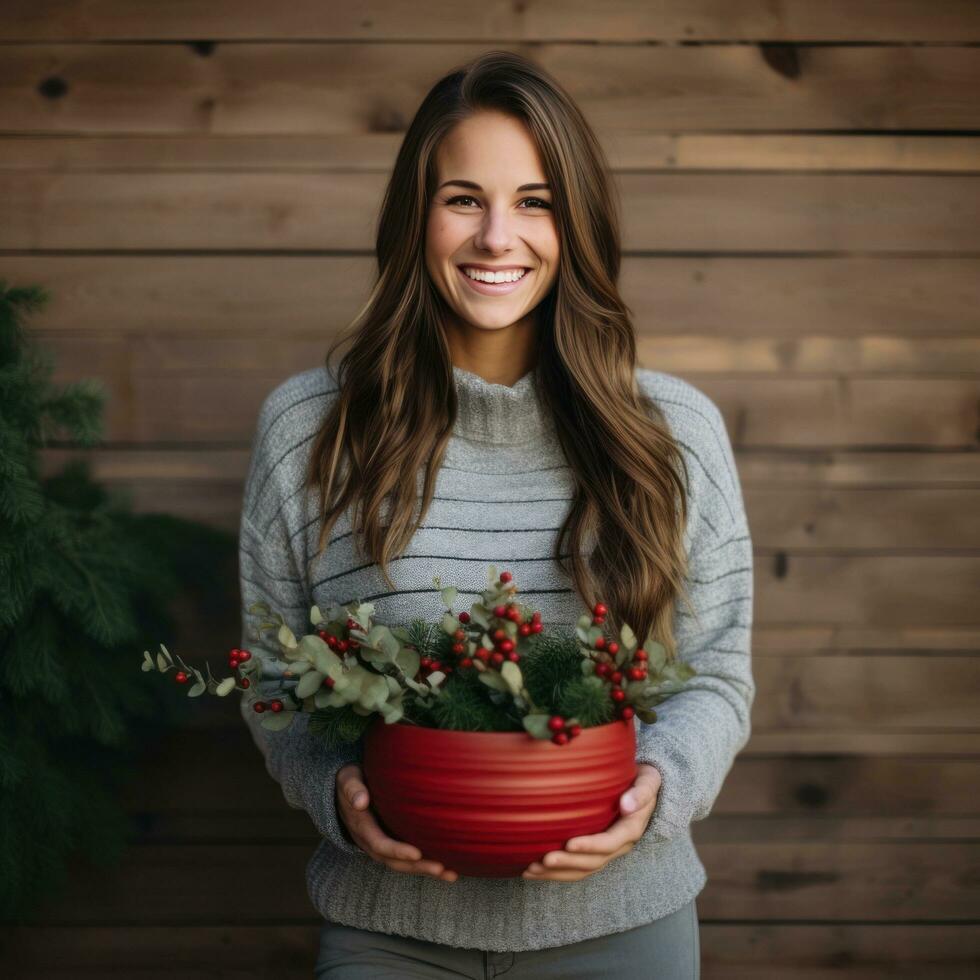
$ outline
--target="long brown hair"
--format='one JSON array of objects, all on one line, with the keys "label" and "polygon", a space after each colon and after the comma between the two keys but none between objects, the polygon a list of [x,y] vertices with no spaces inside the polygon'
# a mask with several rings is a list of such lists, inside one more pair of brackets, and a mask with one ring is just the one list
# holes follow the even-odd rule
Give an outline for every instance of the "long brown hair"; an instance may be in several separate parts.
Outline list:
[{"label": "long brown hair", "polygon": [[[312,447],[307,484],[320,490],[318,558],[337,519],[351,506],[351,525],[365,557],[379,565],[389,588],[395,588],[386,564],[402,552],[428,510],[457,411],[453,366],[444,325],[447,309],[425,266],[425,228],[437,178],[435,150],[452,127],[478,110],[498,110],[522,120],[537,144],[552,191],[560,249],[556,283],[538,307],[536,376],[544,407],[553,417],[561,445],[576,482],[575,499],[557,538],[554,556],[589,609],[599,600],[608,605],[607,623],[615,634],[628,622],[641,643],[652,635],[674,658],[673,603],[685,591],[686,559],[682,533],[687,520],[686,465],[659,409],[635,383],[636,342],[632,321],[617,289],[621,256],[618,202],[602,148],[578,107],[556,81],[529,60],[508,51],[489,51],[439,80],[423,100],[404,137],[383,199],[376,236],[377,277],[364,307],[328,350],[326,363],[343,342],[352,342],[334,372],[339,389]],[[417,511],[418,473],[424,468],[423,495]]]}]

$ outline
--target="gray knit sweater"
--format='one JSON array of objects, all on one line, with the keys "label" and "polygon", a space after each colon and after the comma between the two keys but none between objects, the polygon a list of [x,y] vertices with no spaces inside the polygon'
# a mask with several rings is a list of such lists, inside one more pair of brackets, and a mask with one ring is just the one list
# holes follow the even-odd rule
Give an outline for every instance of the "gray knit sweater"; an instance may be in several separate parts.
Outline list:
[{"label": "gray knit sweater", "polygon": [[[288,804],[306,811],[322,838],[307,867],[307,893],[323,918],[346,925],[456,946],[495,951],[521,951],[562,945],[624,930],[664,917],[690,901],[706,884],[706,872],[691,839],[690,824],[709,813],[735,757],[748,741],[755,688],[750,655],[753,585],[751,540],[731,445],[719,409],[702,391],[675,375],[639,368],[636,379],[661,407],[688,464],[690,512],[684,543],[691,558],[688,585],[697,620],[680,604],[675,618],[679,655],[698,671],[683,690],[658,706],[654,725],[635,720],[638,739],[637,761],[655,765],[663,778],[656,807],[645,834],[630,851],[576,882],[461,876],[454,882],[391,870],[367,856],[347,835],[336,810],[335,779],[339,768],[362,757],[362,742],[333,752],[306,732],[310,714],[300,713],[285,732],[268,732],[242,698],[242,714]],[[296,636],[310,632],[309,606],[372,600],[377,621],[396,625],[418,617],[439,621],[444,610],[432,576],[460,589],[455,609],[466,609],[485,587],[488,565],[513,572],[523,600],[541,611],[544,624],[572,627],[586,607],[549,556],[573,492],[572,476],[539,399],[533,370],[509,388],[454,366],[460,413],[439,475],[433,504],[403,555],[390,564],[395,592],[356,550],[347,517],[333,527],[327,548],[306,574],[308,556],[315,554],[319,525],[316,490],[302,490],[302,479],[317,425],[337,386],[324,366],[288,377],[267,396],[260,410],[244,492],[240,536],[243,647],[264,658],[274,656],[251,639],[256,618],[246,608],[260,600],[281,612]],[[259,687],[263,696],[292,683],[269,661]]]}]

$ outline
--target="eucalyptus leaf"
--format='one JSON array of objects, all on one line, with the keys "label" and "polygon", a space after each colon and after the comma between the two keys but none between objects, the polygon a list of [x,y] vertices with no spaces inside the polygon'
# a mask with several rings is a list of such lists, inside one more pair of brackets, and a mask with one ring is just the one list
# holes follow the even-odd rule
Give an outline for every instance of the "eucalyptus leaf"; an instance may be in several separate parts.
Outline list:
[{"label": "eucalyptus leaf", "polygon": [[443,603],[446,607],[451,608],[455,602],[458,594],[457,588],[453,586],[449,586],[441,589],[441,595]]},{"label": "eucalyptus leaf", "polygon": [[159,671],[162,672],[166,671],[169,665],[167,661],[164,657],[162,653],[158,653],[156,659],[157,666]]},{"label": "eucalyptus leaf", "polygon": [[523,678],[522,673],[517,664],[511,661],[505,661],[501,667],[500,673],[506,683],[512,694],[519,695],[523,685]]},{"label": "eucalyptus leaf", "polygon": [[323,622],[323,616],[318,606],[314,605],[311,610],[310,617],[311,624],[315,626]]},{"label": "eucalyptus leaf", "polygon": [[631,653],[637,646],[637,639],[633,630],[625,623],[621,626],[620,635],[620,641],[621,645],[628,648]]},{"label": "eucalyptus leaf", "polygon": [[434,689],[438,688],[446,676],[442,671],[434,671],[433,673],[429,674],[426,680],[429,686]]},{"label": "eucalyptus leaf", "polygon": [[387,724],[393,724],[397,722],[403,717],[404,713],[403,708],[399,705],[394,705],[382,704],[379,709],[383,716]]},{"label": "eucalyptus leaf", "polygon": [[206,689],[206,683],[202,681],[198,681],[188,690],[187,695],[189,697],[196,697],[204,693]]},{"label": "eucalyptus leaf", "polygon": [[271,610],[267,603],[261,601],[253,603],[248,607],[248,611],[252,613],[258,613],[269,614]]},{"label": "eucalyptus leaf", "polygon": [[294,712],[288,711],[282,711],[277,713],[266,711],[261,717],[260,723],[262,727],[271,731],[279,731],[288,727],[292,722]]},{"label": "eucalyptus leaf", "polygon": [[495,671],[489,670],[479,673],[479,678],[480,682],[497,691],[509,692],[509,688],[506,682],[500,674]]},{"label": "eucalyptus leaf", "polygon": [[236,682],[234,677],[227,677],[217,684],[215,691],[216,695],[221,697],[225,696],[235,689]]},{"label": "eucalyptus leaf", "polygon": [[280,627],[278,633],[278,640],[281,645],[289,649],[294,649],[297,645],[297,641],[295,636],[291,629],[284,623]]},{"label": "eucalyptus leaf", "polygon": [[420,656],[417,650],[403,647],[398,653],[395,659],[395,664],[400,668],[407,678],[413,678],[417,675],[420,665]]},{"label": "eucalyptus leaf", "polygon": [[447,634],[452,634],[458,627],[458,621],[454,614],[449,612],[445,612],[442,617],[442,629]]},{"label": "eucalyptus leaf", "polygon": [[471,621],[486,630],[490,629],[490,624],[489,620],[490,612],[482,603],[476,603],[471,606],[470,613]]},{"label": "eucalyptus leaf", "polygon": [[301,677],[295,688],[296,696],[302,699],[314,694],[317,690],[323,686],[324,675],[316,670],[310,670]]},{"label": "eucalyptus leaf", "polygon": [[544,713],[532,713],[525,715],[522,719],[522,723],[527,732],[537,739],[550,739],[553,734],[548,727],[549,715]]}]

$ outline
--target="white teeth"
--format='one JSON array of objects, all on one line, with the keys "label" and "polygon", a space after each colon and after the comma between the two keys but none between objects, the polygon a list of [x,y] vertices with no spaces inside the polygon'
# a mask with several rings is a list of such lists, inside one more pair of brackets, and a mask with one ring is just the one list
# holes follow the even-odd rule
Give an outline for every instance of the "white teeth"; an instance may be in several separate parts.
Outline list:
[{"label": "white teeth", "polygon": [[513,270],[498,272],[495,273],[487,270],[477,269],[469,267],[464,267],[463,270],[466,275],[472,279],[489,283],[499,283],[516,281],[520,279],[525,275],[527,270]]}]

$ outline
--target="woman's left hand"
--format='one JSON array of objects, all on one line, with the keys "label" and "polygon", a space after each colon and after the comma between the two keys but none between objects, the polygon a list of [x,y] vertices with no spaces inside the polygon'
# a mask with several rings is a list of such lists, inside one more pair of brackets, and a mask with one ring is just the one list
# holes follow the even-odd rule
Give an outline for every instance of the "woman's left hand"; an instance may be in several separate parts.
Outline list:
[{"label": "woman's left hand", "polygon": [[534,862],[522,873],[522,877],[529,880],[577,881],[599,870],[615,858],[628,852],[644,833],[656,806],[661,780],[660,772],[650,764],[639,764],[637,776],[631,788],[620,797],[620,809],[622,816],[603,832],[597,834],[570,838],[563,849],[548,852],[540,862]]}]

